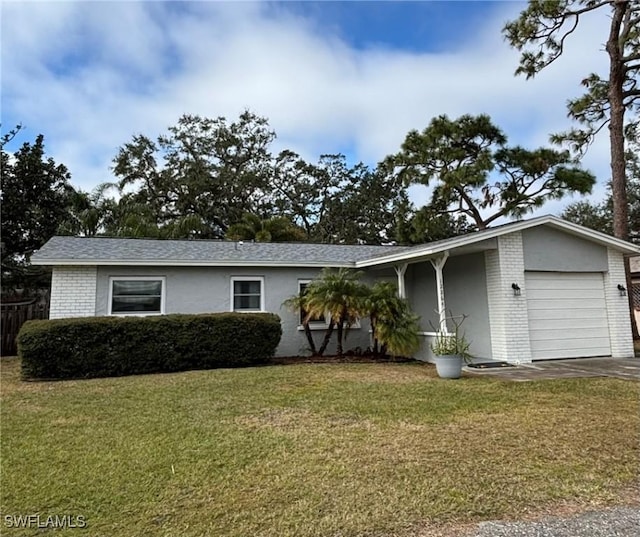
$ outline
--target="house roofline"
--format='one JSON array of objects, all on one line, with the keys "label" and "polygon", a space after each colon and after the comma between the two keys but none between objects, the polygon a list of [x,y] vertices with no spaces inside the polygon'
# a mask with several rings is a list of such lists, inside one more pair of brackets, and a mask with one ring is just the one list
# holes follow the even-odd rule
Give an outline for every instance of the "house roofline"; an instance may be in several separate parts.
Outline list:
[{"label": "house roofline", "polygon": [[626,255],[640,255],[640,248],[620,239],[611,236],[567,221],[552,215],[547,215],[528,220],[518,221],[494,228],[490,228],[474,233],[457,237],[444,241],[432,247],[428,245],[422,246],[417,246],[410,250],[380,257],[359,261],[355,263],[356,268],[363,268],[399,262],[407,262],[421,258],[427,258],[448,251],[480,242],[507,234],[546,224],[568,232],[574,235],[584,237],[606,246],[610,246],[621,251]]},{"label": "house roofline", "polygon": [[159,259],[155,260],[129,259],[110,260],[100,259],[32,259],[32,265],[51,266],[167,266],[182,267],[186,266],[205,267],[268,267],[321,268],[325,267],[338,268],[364,268],[416,261],[434,256],[449,251],[487,241],[500,236],[542,225],[547,225],[620,251],[627,256],[640,255],[640,247],[608,235],[550,215],[510,223],[442,241],[432,245],[418,245],[397,253],[371,257],[357,261],[297,261],[287,262],[279,261],[233,260],[220,261],[216,260],[193,260]]},{"label": "house roofline", "polygon": [[355,262],[335,262],[331,261],[321,262],[301,262],[259,261],[202,261],[170,260],[116,260],[118,261],[84,259],[80,260],[58,259],[48,259],[46,260],[33,260],[32,265],[49,266],[151,266],[155,267],[159,266],[172,267],[276,267],[285,268],[289,267],[300,268],[321,268],[325,267],[338,268],[355,268]]}]

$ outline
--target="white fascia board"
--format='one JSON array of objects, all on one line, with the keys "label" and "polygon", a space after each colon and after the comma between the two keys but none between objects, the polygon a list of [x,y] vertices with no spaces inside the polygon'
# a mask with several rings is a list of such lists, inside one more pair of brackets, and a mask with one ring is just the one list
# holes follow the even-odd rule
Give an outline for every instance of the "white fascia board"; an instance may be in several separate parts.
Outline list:
[{"label": "white fascia board", "polygon": [[380,265],[401,262],[410,262],[413,260],[431,257],[454,249],[490,239],[500,234],[496,232],[492,233],[485,231],[478,236],[472,235],[467,235],[452,239],[436,247],[423,246],[425,247],[417,246],[411,250],[387,256],[361,261],[355,263],[356,268],[363,268]]},{"label": "white fascia board", "polygon": [[617,249],[628,255],[635,255],[640,254],[640,247],[611,236],[550,215],[512,223],[493,229],[489,228],[479,233],[473,233],[453,238],[435,247],[423,246],[417,246],[407,251],[396,254],[356,262],[356,268],[362,268],[385,264],[410,261],[415,259],[433,256],[441,253],[503,235],[546,224],[594,242]]},{"label": "white fascia board", "polygon": [[267,261],[260,262],[256,261],[249,261],[245,262],[237,261],[225,261],[221,262],[209,261],[196,261],[146,260],[97,260],[85,259],[81,260],[59,259],[53,259],[51,260],[32,260],[31,265],[52,266],[143,266],[154,267],[158,266],[183,267],[278,267],[282,268],[293,267],[299,267],[322,268],[326,267],[337,268],[354,268],[354,262],[344,262],[340,263],[332,262],[291,262],[291,263]]}]

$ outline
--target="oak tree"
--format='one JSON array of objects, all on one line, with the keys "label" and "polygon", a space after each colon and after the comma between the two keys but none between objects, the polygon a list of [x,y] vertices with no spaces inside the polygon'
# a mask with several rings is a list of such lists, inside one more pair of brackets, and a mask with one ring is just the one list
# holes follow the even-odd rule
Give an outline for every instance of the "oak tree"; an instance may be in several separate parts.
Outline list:
[{"label": "oak tree", "polygon": [[1,169],[0,202],[2,206],[1,224],[2,232],[2,271],[6,283],[24,283],[30,276],[39,277],[38,270],[31,274],[29,261],[32,254],[55,234],[59,226],[68,216],[74,190],[70,183],[70,173],[64,165],[57,163],[45,153],[44,137],[41,133],[36,138],[34,143],[26,142],[12,156],[2,148],[1,155]]},{"label": "oak tree", "polygon": [[230,224],[239,221],[246,212],[261,214],[265,205],[269,203],[267,194],[270,174],[270,159],[269,146],[276,135],[270,130],[266,119],[245,110],[236,121],[230,123],[223,117],[212,119],[191,115],[183,115],[176,125],[169,128],[168,133],[153,140],[143,135],[137,135],[120,149],[114,160],[114,172],[118,179],[118,186],[124,199],[123,209],[129,219],[134,217],[144,205],[141,229],[156,230],[160,236],[206,238],[222,238]]}]

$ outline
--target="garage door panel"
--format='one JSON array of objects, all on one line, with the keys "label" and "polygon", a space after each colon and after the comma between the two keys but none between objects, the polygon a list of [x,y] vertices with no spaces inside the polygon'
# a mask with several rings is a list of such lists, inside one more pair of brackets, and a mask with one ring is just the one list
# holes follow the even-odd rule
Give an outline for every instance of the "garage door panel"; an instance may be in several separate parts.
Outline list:
[{"label": "garage door panel", "polygon": [[568,329],[536,329],[532,327],[530,330],[530,337],[536,341],[548,341],[546,340],[557,341],[567,340],[573,342],[577,339],[590,339],[594,338],[605,339],[608,341],[609,333],[607,327],[595,327],[587,328],[583,327]]},{"label": "garage door panel", "polygon": [[603,299],[604,295],[603,291],[598,289],[547,289],[527,288],[527,298],[530,299],[553,300],[576,299]]},{"label": "garage door panel", "polygon": [[582,299],[578,298],[556,299],[551,300],[533,299],[527,298],[528,308],[534,310],[541,309],[545,310],[564,309],[574,310],[587,309],[601,310],[604,303],[604,298],[600,299],[594,298],[588,298]]},{"label": "garage door panel", "polygon": [[605,299],[603,277],[601,273],[572,273],[530,272],[525,274],[525,281],[529,322],[529,334],[531,350],[533,359],[546,359],[593,356],[604,356],[610,354],[610,342]]},{"label": "garage door panel", "polygon": [[530,316],[530,330],[567,330],[584,328],[585,329],[600,329],[603,325],[602,318],[592,318],[594,317],[581,318],[569,317],[565,315],[557,318],[551,318],[544,316],[537,319],[532,319]]},{"label": "garage door panel", "polygon": [[584,273],[585,274],[573,273],[539,273],[532,275],[534,273],[527,273],[526,279],[529,285],[539,288],[558,290],[569,289],[589,289],[600,288],[602,277],[600,273],[596,274]]},{"label": "garage door panel", "polygon": [[567,319],[573,319],[586,321],[591,320],[597,321],[600,324],[607,320],[606,313],[599,309],[582,309],[578,310],[565,308],[561,309],[545,310],[546,309],[529,310],[529,321],[547,320],[560,321]]},{"label": "garage door panel", "polygon": [[[552,359],[581,358],[586,357],[583,350],[572,350],[570,351],[565,349],[561,350],[554,350],[535,351],[541,355],[539,358],[533,358],[538,360],[543,359],[549,360]],[[610,356],[610,349],[608,346],[597,349],[592,349],[588,357],[606,356]]]},{"label": "garage door panel", "polygon": [[[532,352],[536,351],[559,350],[569,351],[576,350],[582,351],[578,355],[583,357],[585,352],[590,352],[595,349],[600,351],[604,349],[608,351],[604,354],[609,354],[608,338],[594,338],[584,338],[577,341],[568,339],[562,340],[543,340],[535,341],[532,345]],[[599,355],[603,355],[601,351]]]}]

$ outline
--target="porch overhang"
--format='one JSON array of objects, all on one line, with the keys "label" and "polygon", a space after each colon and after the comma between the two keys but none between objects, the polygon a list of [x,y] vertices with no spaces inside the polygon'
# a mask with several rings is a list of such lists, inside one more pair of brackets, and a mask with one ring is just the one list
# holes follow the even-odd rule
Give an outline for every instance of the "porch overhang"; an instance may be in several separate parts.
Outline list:
[{"label": "porch overhang", "polygon": [[440,246],[418,248],[392,255],[356,262],[355,268],[385,268],[417,263],[439,259],[446,253],[448,257],[453,257],[492,250],[496,250],[498,246],[497,238],[493,238],[485,239],[474,242],[462,242],[457,246],[450,241]]}]

